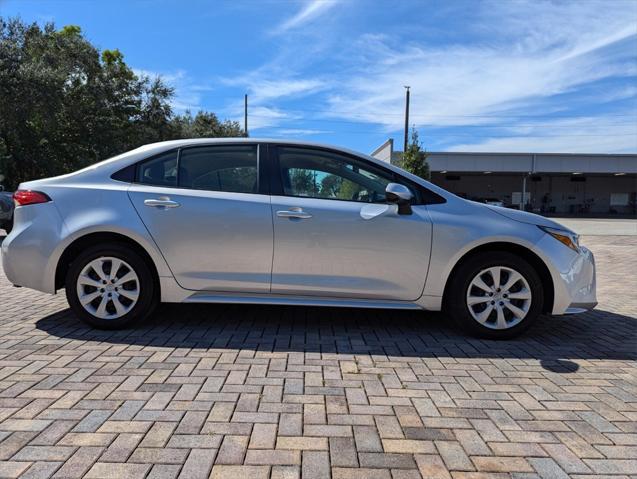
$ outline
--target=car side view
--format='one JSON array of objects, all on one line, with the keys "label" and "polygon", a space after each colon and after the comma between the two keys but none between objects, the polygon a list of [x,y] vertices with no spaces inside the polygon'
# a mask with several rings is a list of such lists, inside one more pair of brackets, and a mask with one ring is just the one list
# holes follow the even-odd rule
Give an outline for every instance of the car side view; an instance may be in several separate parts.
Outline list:
[{"label": "car side view", "polygon": [[555,222],[535,214],[464,200],[420,178],[371,157],[343,149],[303,142],[249,139],[178,140],[147,145],[70,174],[21,184],[15,194],[14,228],[1,244],[4,270],[11,283],[49,293],[64,288],[70,306],[77,316],[96,328],[120,329],[149,316],[158,302],[244,303],[408,309],[448,312],[468,333],[496,339],[511,337],[526,330],[541,313],[556,315],[581,312],[596,306],[594,259],[590,251],[578,244],[578,235]]}]

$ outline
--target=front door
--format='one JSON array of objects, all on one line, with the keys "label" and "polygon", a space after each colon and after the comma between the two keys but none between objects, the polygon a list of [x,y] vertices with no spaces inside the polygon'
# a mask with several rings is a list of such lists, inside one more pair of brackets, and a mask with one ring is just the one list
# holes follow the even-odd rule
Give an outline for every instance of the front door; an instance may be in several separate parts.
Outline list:
[{"label": "front door", "polygon": [[334,152],[306,147],[278,146],[272,174],[279,175],[273,183],[273,190],[272,207],[275,241],[272,274],[272,293],[413,301],[421,296],[426,278],[430,255],[432,226],[424,205],[414,205],[410,215],[398,215],[397,206],[385,204],[385,186],[396,179],[394,175],[363,160]]},{"label": "front door", "polygon": [[146,161],[138,166],[137,181],[129,190],[130,199],[162,253],[180,286],[187,290],[269,292],[273,242],[272,220],[269,196],[263,193],[259,178],[259,159],[258,146],[241,144],[192,147],[165,153]]}]

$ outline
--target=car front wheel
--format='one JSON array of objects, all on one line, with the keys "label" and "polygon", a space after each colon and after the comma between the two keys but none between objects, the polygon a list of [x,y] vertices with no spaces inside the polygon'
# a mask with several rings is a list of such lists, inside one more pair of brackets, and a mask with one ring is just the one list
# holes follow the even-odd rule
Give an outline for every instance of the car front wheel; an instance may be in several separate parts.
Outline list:
[{"label": "car front wheel", "polygon": [[71,265],[67,274],[65,284],[67,299],[74,313],[83,321],[94,327],[102,329],[122,329],[149,315],[156,305],[156,290],[151,270],[141,256],[124,244],[113,243],[91,247],[78,256]]},{"label": "car front wheel", "polygon": [[487,252],[475,256],[460,265],[452,280],[449,296],[448,310],[461,327],[474,335],[494,339],[504,339],[513,337],[525,331],[535,321],[542,311],[543,301],[543,290],[540,277],[532,266],[522,258],[507,252]]}]

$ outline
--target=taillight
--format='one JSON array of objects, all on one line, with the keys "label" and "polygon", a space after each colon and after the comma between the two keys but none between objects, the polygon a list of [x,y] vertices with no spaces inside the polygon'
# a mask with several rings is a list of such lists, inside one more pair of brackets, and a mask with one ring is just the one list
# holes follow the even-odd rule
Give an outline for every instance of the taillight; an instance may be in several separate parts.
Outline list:
[{"label": "taillight", "polygon": [[18,190],[14,192],[13,197],[16,206],[21,206],[37,204],[44,203],[51,201],[50,197],[44,193],[38,191],[26,190]]}]

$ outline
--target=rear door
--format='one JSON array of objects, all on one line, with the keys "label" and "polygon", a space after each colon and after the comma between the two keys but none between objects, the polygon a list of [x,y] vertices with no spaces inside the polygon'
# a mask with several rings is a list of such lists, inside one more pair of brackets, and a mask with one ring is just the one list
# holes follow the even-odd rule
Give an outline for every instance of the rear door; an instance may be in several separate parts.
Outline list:
[{"label": "rear door", "polygon": [[130,199],[160,249],[180,286],[190,290],[265,292],[270,290],[273,238],[271,210],[267,184],[263,181],[260,148],[257,144],[224,144],[183,148],[159,155],[138,165],[136,182],[129,190]]}]

